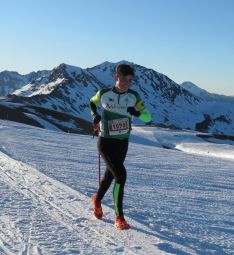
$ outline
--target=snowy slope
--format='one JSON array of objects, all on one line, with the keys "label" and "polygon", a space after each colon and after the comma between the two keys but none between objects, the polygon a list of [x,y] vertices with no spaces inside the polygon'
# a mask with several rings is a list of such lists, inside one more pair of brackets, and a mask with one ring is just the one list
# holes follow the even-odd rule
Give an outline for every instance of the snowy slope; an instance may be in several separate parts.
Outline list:
[{"label": "snowy slope", "polygon": [[[99,89],[107,87],[113,87],[114,83],[113,77],[116,66],[121,63],[127,63],[133,65],[136,74],[132,84],[132,88],[140,93],[145,102],[146,107],[152,112],[152,122],[169,127],[183,128],[229,135],[234,135],[234,113],[233,109],[234,101],[229,99],[229,97],[219,97],[223,100],[207,100],[207,94],[197,94],[185,89],[166,76],[154,70],[135,64],[125,61],[121,61],[116,63],[105,62],[99,65],[89,68],[84,69],[74,66],[62,64],[52,70],[48,75],[34,81],[15,91],[11,94],[12,99],[22,103],[34,105],[70,114],[88,121],[91,121],[89,106],[89,100]],[[219,110],[217,115],[217,109]]]},{"label": "snowy slope", "polygon": [[26,105],[19,103],[10,102],[7,98],[5,101],[0,101],[0,118],[12,121],[16,121],[22,123],[52,130],[57,131],[62,131],[70,133],[88,134],[92,134],[93,130],[92,131],[92,126],[90,122],[84,120],[71,115],[60,112],[54,111],[49,109],[31,105]]},{"label": "snowy slope", "polygon": [[[0,191],[1,195],[0,206],[0,254],[40,255],[45,254],[143,254],[203,254],[229,255],[234,254],[234,192],[233,188],[234,174],[234,147],[230,144],[221,144],[209,143],[195,136],[195,132],[177,131],[166,129],[145,128],[139,127],[134,128],[126,161],[128,176],[125,193],[125,201],[124,205],[126,217],[132,227],[129,231],[118,231],[113,227],[114,213],[111,189],[107,194],[103,202],[104,212],[104,221],[95,220],[92,214],[91,197],[97,189],[97,162],[96,139],[89,136],[69,134],[47,130],[6,121],[0,121]],[[102,161],[102,174],[105,167]]]},{"label": "snowy slope", "polygon": [[203,89],[191,82],[183,82],[181,85],[181,87],[185,89],[194,95],[207,101],[212,101],[227,102],[234,103],[234,96],[229,96],[221,95],[213,93],[211,93]]},{"label": "snowy slope", "polygon": [[28,74],[24,75],[22,75],[16,72],[10,71],[6,71],[0,72],[0,96],[6,96],[11,93],[30,83],[31,84],[37,83],[40,81],[45,79],[50,73],[50,71],[44,70],[42,71],[32,72]]}]

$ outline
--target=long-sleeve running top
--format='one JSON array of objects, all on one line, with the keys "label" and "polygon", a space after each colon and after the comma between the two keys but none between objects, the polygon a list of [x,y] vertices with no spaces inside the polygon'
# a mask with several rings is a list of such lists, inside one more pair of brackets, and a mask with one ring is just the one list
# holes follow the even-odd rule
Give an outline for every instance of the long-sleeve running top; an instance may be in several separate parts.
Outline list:
[{"label": "long-sleeve running top", "polygon": [[128,138],[131,130],[132,117],[127,111],[127,107],[135,107],[136,110],[141,112],[138,118],[142,121],[147,123],[151,121],[151,115],[149,111],[145,108],[144,104],[139,95],[136,91],[130,89],[124,93],[120,93],[116,91],[115,87],[108,89],[102,89],[97,92],[90,100],[90,104],[91,114],[93,115],[97,115],[97,107],[100,103],[103,109],[102,113],[102,117],[100,127],[102,137],[121,139]]}]

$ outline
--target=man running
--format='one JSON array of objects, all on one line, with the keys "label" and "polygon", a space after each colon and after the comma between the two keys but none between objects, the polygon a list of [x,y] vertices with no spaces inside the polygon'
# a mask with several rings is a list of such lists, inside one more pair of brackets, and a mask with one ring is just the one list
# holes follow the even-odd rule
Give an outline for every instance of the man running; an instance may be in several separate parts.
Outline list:
[{"label": "man running", "polygon": [[[115,181],[113,192],[115,213],[115,226],[119,229],[129,229],[130,225],[125,221],[123,210],[123,204],[124,188],[127,176],[124,162],[128,149],[129,137],[131,129],[132,116],[136,117],[145,122],[149,122],[151,119],[151,113],[145,108],[144,104],[139,95],[136,91],[130,89],[131,83],[134,77],[134,70],[130,65],[122,64],[116,68],[115,78],[115,85],[113,88],[103,89],[99,90],[90,100],[90,107],[93,118],[93,124],[96,129],[100,123],[100,135],[98,139],[98,149],[106,165],[106,169],[98,190],[96,195],[93,196],[93,202],[94,214],[96,218],[101,219],[103,215],[101,204],[101,201],[109,188],[113,180]],[[102,110],[102,117],[97,111],[98,104],[101,104]]]}]

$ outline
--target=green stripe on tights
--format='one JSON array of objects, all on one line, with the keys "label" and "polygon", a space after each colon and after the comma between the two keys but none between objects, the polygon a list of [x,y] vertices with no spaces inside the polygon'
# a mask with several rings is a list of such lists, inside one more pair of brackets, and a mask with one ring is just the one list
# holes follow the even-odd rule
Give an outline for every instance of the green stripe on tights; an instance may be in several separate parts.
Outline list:
[{"label": "green stripe on tights", "polygon": [[116,183],[115,182],[114,191],[114,201],[115,213],[117,217],[119,215],[118,200],[119,196],[120,184]]}]

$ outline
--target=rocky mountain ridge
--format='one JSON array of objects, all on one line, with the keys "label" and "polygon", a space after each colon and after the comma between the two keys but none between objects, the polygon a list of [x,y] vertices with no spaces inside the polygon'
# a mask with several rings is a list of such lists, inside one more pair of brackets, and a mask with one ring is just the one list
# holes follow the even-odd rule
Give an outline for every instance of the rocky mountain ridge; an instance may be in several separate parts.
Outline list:
[{"label": "rocky mountain ridge", "polygon": [[16,90],[27,84],[47,76],[52,72],[50,71],[44,70],[42,71],[32,72],[28,74],[24,75],[19,74],[18,72],[12,71],[6,71],[0,72],[0,95],[1,97],[5,97],[12,93]]},{"label": "rocky mountain ridge", "polygon": [[113,77],[116,66],[121,63],[127,63],[132,64],[135,70],[135,77],[132,83],[132,89],[137,90],[145,102],[146,107],[152,112],[152,123],[163,126],[170,127],[183,128],[230,135],[234,135],[234,120],[233,103],[228,101],[207,101],[207,99],[194,94],[173,81],[167,76],[145,67],[125,61],[115,63],[105,62],[99,65],[89,68],[83,69],[78,67],[62,64],[46,74],[33,80],[16,90],[9,96],[13,101],[29,105],[38,106],[72,115],[86,120],[91,121],[89,106],[89,99],[101,88],[110,87],[114,86],[114,81]]}]

